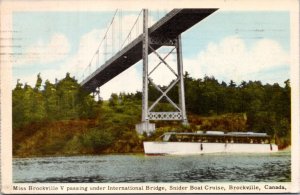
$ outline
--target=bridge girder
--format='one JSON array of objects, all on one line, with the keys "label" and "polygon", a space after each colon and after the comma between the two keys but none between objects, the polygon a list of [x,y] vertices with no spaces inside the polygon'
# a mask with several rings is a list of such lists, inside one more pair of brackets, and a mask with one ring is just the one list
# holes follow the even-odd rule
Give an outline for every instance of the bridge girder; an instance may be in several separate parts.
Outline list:
[{"label": "bridge girder", "polygon": [[[191,27],[216,11],[218,9],[208,9],[175,9],[170,12],[149,28],[148,31],[150,37],[149,42],[164,42],[164,44],[174,44],[173,41],[182,33]],[[80,84],[88,91],[92,92],[103,85],[110,80],[136,63],[142,59],[142,50],[143,36],[142,34],[139,36],[128,45],[118,52],[90,75],[85,78]],[[162,44],[153,44],[154,51],[160,48]],[[152,50],[148,52],[151,54]]]}]

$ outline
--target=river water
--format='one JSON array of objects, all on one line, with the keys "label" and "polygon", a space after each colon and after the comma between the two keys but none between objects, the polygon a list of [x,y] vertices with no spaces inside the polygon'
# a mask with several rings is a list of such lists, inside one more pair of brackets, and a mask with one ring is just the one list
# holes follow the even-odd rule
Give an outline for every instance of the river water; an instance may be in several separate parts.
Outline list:
[{"label": "river water", "polygon": [[278,182],[291,181],[291,157],[290,152],[280,152],[271,154],[211,154],[188,156],[146,156],[142,154],[122,155],[77,156],[67,157],[13,158],[13,181],[16,183],[41,183],[45,182],[50,183],[114,183],[169,182],[226,182],[230,181],[247,182]]}]

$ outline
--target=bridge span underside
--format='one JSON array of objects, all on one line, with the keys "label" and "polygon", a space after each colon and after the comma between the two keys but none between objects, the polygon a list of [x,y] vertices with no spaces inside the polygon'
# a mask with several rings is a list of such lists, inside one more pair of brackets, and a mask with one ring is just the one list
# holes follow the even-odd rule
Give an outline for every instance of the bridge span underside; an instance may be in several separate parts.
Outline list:
[{"label": "bridge span underside", "polygon": [[[172,46],[174,40],[182,33],[208,16],[218,9],[174,9],[149,28],[149,41],[154,43],[158,41],[162,42],[167,46],[169,42]],[[88,91],[92,92],[96,91],[97,87],[101,86],[142,59],[143,50],[142,48],[143,38],[142,34],[139,36],[129,44],[107,61],[95,71],[81,82],[81,86],[82,86]],[[154,51],[160,48],[162,44],[152,44]],[[149,50],[149,55],[153,51]]]}]

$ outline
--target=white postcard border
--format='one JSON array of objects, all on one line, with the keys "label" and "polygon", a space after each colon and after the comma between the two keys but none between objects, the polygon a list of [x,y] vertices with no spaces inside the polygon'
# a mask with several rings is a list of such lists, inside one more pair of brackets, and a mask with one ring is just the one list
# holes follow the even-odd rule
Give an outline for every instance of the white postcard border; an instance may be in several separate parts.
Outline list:
[{"label": "white postcard border", "polygon": [[[170,0],[162,2],[153,3],[153,0],[141,1],[134,0],[118,1],[66,1],[8,1],[5,0],[0,3],[1,18],[0,25],[0,29],[6,31],[12,31],[12,13],[16,11],[93,11],[114,10],[116,4],[121,7],[125,7],[129,9],[142,9],[146,4],[148,8],[163,7],[181,8],[188,7],[197,7],[208,8],[217,7],[226,10],[289,10],[291,14],[291,62],[292,60],[291,70],[292,108],[292,182],[268,183],[177,183],[165,183],[161,183],[117,184],[46,184],[12,184],[12,111],[11,107],[12,103],[11,87],[12,83],[12,71],[9,55],[1,55],[0,77],[1,91],[1,183],[1,191],[5,193],[25,194],[26,193],[123,193],[164,193],[162,192],[173,193],[177,192],[184,193],[214,193],[218,192],[225,193],[240,193],[245,192],[272,193],[299,192],[300,188],[299,147],[300,134],[299,131],[300,127],[299,122],[299,111],[300,107],[299,102],[299,74],[299,3],[295,0],[281,1],[277,0],[253,1],[220,1],[188,1]],[[65,191],[69,187],[75,187],[115,186],[115,187],[138,186],[143,187],[144,190],[107,190],[91,191],[87,192],[83,190],[73,191]],[[260,190],[230,190],[229,185],[257,186]],[[151,190],[145,190],[146,186],[155,187],[155,186],[169,188],[165,191]],[[226,191],[220,190],[207,190],[204,186],[217,186],[226,188]],[[176,185],[187,187],[188,190],[169,190],[170,186]],[[194,191],[190,189],[190,185],[201,186],[204,190]],[[12,48],[1,48],[0,53],[12,53]],[[266,185],[271,186],[282,186],[286,189],[266,189]],[[54,185],[55,190],[46,190],[42,187],[53,187]],[[37,190],[28,190],[29,186],[33,186]],[[19,186],[22,190],[18,190],[13,186]],[[9,33],[3,34],[0,34],[9,37]],[[11,44],[8,39],[5,44]],[[64,186],[63,190],[60,186]]]}]

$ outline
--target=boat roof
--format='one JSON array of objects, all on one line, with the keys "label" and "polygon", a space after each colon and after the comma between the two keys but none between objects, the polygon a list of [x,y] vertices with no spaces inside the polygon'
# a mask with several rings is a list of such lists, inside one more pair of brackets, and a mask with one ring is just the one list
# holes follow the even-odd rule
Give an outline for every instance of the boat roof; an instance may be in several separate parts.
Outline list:
[{"label": "boat roof", "polygon": [[164,133],[164,135],[168,134],[175,135],[194,135],[207,136],[224,137],[261,137],[266,138],[270,136],[265,133],[247,132],[230,132],[226,133],[219,131],[210,131],[205,133],[203,132],[180,132],[182,133],[174,132],[170,132]]}]

